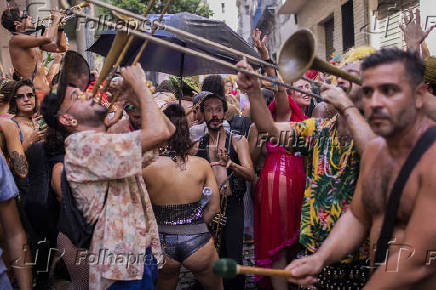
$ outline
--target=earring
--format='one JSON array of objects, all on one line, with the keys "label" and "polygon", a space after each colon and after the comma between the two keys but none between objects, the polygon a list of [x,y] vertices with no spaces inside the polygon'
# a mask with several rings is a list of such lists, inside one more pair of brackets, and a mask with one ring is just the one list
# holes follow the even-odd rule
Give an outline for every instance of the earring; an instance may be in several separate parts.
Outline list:
[{"label": "earring", "polygon": [[71,121],[71,125],[74,127],[78,126],[77,125],[77,120],[76,119],[72,119]]}]

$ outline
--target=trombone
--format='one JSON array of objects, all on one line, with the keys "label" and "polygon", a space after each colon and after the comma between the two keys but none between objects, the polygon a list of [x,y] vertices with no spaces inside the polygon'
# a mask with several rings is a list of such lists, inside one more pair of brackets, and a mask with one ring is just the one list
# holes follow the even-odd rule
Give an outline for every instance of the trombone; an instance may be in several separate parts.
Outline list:
[{"label": "trombone", "polygon": [[[327,62],[322,60],[315,56],[316,44],[313,33],[306,29],[302,29],[298,30],[285,42],[280,51],[279,56],[278,66],[269,63],[252,56],[228,47],[213,42],[206,39],[164,24],[158,21],[152,21],[145,17],[117,7],[99,0],[87,0],[87,2],[97,5],[143,22],[179,35],[193,42],[199,42],[241,57],[256,63],[268,66],[272,66],[279,69],[285,82],[282,82],[274,78],[262,75],[258,73],[240,68],[233,64],[207,54],[158,38],[139,30],[131,30],[128,23],[122,25],[109,21],[103,20],[103,24],[108,27],[119,28],[135,36],[146,39],[157,44],[171,48],[180,52],[196,56],[234,70],[254,76],[258,78],[299,92],[322,100],[322,96],[305,91],[288,84],[301,78],[308,69],[312,69],[329,73],[343,78],[354,83],[361,84],[360,79],[355,76],[332,65]],[[82,17],[100,24],[102,19],[80,13],[74,12],[78,17]],[[306,79],[312,83],[315,81]]]}]

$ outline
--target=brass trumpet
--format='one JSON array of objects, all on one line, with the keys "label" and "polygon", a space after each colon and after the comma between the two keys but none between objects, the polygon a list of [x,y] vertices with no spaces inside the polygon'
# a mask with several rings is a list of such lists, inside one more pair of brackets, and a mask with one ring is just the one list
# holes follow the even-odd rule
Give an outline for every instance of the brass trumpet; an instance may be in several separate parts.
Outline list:
[{"label": "brass trumpet", "polygon": [[[61,14],[65,15],[62,20],[62,21],[66,21],[72,18],[76,17],[75,13],[81,13],[85,7],[89,7],[89,3],[87,2],[83,2],[79,4],[71,7],[67,9],[61,9],[60,12]],[[41,18],[38,19],[38,22],[42,23],[47,21],[51,20],[52,16],[53,15],[48,15],[48,16]]]}]

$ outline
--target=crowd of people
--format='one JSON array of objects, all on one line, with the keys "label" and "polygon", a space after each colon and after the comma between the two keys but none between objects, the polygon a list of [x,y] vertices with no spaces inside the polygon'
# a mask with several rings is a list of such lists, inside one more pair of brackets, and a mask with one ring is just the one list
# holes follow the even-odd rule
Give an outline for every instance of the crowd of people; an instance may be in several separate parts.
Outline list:
[{"label": "crowd of people", "polygon": [[[15,74],[9,77],[3,76],[0,85],[0,212],[1,236],[0,289],[53,289],[53,275],[68,281],[67,289],[177,289],[181,266],[192,272],[199,283],[198,289],[245,289],[246,276],[224,279],[213,273],[213,264],[223,257],[244,264],[243,242],[253,238],[256,267],[289,270],[290,278],[256,276],[257,289],[294,289],[314,286],[319,289],[432,289],[436,282],[436,257],[432,248],[436,243],[436,224],[431,218],[435,205],[435,161],[436,81],[424,77],[426,52],[421,45],[431,30],[423,31],[411,11],[402,28],[408,49],[359,47],[350,49],[337,65],[343,70],[362,79],[362,86],[322,72],[308,71],[305,75],[320,85],[301,79],[292,84],[307,94],[266,82],[246,73],[233,76],[209,75],[199,84],[194,79],[171,77],[151,89],[140,65],[125,66],[111,79],[106,91],[101,86],[95,99],[92,93],[100,72],[92,69],[81,55],[68,49],[59,13],[54,13],[51,23],[42,36],[36,36],[31,17],[17,7],[10,7],[2,13],[2,25],[12,33],[9,47]],[[262,60],[272,63],[262,31],[255,29],[252,38]],[[48,72],[43,67],[43,50],[57,54]],[[262,73],[272,78],[281,79],[274,66],[263,66]],[[254,70],[246,60],[237,63],[242,70]],[[313,98],[310,93],[320,93],[321,100]],[[409,256],[401,254],[405,247]]]}]

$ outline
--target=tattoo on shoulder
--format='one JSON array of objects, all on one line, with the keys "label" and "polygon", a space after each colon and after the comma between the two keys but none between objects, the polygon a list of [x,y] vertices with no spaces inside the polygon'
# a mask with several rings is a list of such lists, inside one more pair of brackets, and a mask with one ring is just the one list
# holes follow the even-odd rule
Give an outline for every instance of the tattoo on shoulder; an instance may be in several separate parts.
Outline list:
[{"label": "tattoo on shoulder", "polygon": [[20,155],[17,151],[13,151],[11,154],[11,159],[13,167],[14,172],[19,175],[22,176],[26,176],[28,172],[28,165],[26,159],[24,155]]}]

